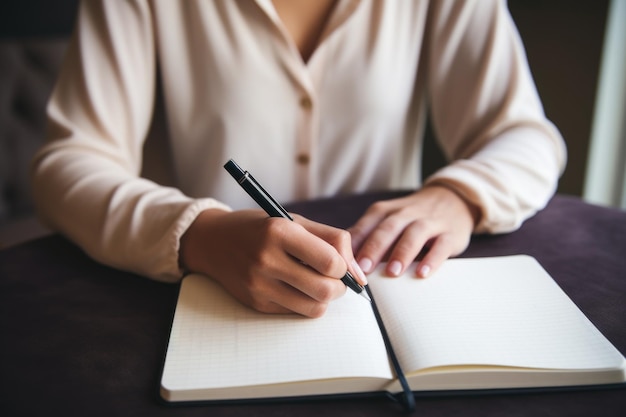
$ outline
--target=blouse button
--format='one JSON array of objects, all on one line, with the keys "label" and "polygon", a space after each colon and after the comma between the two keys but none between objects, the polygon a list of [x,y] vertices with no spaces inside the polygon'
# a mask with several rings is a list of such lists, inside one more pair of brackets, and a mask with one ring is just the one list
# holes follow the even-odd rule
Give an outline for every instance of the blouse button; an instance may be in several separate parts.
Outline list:
[{"label": "blouse button", "polygon": [[297,163],[301,165],[307,165],[310,161],[310,157],[308,154],[302,153],[297,156]]},{"label": "blouse button", "polygon": [[305,96],[300,99],[300,106],[305,110],[310,110],[312,107],[312,101],[309,97]]}]

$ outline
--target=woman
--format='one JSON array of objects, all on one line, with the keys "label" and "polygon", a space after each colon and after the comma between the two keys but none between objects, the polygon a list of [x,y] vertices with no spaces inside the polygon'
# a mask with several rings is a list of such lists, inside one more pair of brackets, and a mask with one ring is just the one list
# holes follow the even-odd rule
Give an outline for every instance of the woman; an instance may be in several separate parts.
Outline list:
[{"label": "woman", "polygon": [[[313,317],[323,314],[328,303],[346,291],[340,279],[348,268],[362,284],[381,260],[387,260],[386,273],[399,276],[425,247],[427,252],[417,265],[416,275],[426,277],[449,257],[463,252],[473,232],[509,232],[547,203],[565,163],[565,148],[560,134],[544,115],[520,41],[504,1],[378,1],[374,0],[138,1],[118,2],[90,1],[82,3],[74,37],[48,109],[50,128],[47,142],[34,159],[34,192],[43,221],[75,241],[93,257],[106,264],[160,280],[176,282],[187,272],[201,272],[218,281],[238,300],[261,311],[276,313],[294,312]],[[281,202],[378,189],[409,188],[416,191],[406,197],[373,205],[347,233],[300,217],[294,222],[267,217],[234,183],[221,166],[231,157],[252,172]],[[177,182],[174,189],[140,178],[143,146],[152,117],[157,82],[162,86],[169,129],[171,156]],[[419,178],[422,134],[427,110],[450,164],[422,182]]]}]

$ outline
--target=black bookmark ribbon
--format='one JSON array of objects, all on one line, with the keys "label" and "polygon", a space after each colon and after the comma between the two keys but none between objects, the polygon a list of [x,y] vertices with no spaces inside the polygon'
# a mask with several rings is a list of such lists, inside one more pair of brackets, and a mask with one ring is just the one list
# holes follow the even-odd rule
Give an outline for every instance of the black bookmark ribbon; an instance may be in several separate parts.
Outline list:
[{"label": "black bookmark ribbon", "polygon": [[397,394],[394,398],[403,405],[406,411],[410,413],[415,411],[416,405],[414,396],[411,390],[394,351],[390,340],[375,301],[375,299],[368,286],[365,287],[365,288],[372,301],[372,308],[377,322],[383,338],[386,349],[395,372],[404,392]]}]

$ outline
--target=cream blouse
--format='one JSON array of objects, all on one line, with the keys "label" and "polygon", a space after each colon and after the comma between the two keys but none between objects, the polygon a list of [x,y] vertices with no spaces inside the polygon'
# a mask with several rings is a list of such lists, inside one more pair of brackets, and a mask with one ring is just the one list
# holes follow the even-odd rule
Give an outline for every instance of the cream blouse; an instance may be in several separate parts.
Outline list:
[{"label": "cream blouse", "polygon": [[[76,30],[48,108],[50,127],[47,142],[33,160],[34,191],[40,215],[47,224],[68,236],[99,262],[164,281],[177,281],[182,274],[178,264],[179,239],[201,210],[213,207],[239,209],[255,205],[221,166],[232,157],[283,202],[372,190],[420,187],[421,142],[427,109],[450,164],[425,181],[446,183],[483,210],[477,232],[510,232],[545,204],[553,193],[566,160],[564,142],[555,127],[545,118],[519,36],[503,1],[339,0],[310,59],[305,63],[269,0],[161,0],[89,1],[81,5]],[[158,82],[162,88],[170,140],[168,147],[176,181],[174,189],[140,177],[146,135],[151,124]]]}]

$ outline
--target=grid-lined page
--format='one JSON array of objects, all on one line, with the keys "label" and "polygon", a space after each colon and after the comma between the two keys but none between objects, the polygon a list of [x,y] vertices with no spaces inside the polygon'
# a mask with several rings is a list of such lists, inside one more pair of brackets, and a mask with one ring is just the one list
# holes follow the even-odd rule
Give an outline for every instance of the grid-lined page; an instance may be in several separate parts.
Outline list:
[{"label": "grid-lined page", "polygon": [[171,390],[205,389],[349,377],[369,377],[392,378],[385,348],[369,303],[349,290],[341,299],[331,303],[325,315],[317,320],[294,315],[274,315],[259,313],[240,304],[211,279],[198,275],[190,275],[183,280],[171,332],[161,384]]},{"label": "grid-lined page", "polygon": [[624,358],[584,315],[538,263],[527,255],[449,260],[432,276],[426,279],[414,278],[415,264],[409,268],[404,276],[397,278],[382,277],[382,269],[368,278],[395,350],[406,373],[428,367],[466,365],[488,365],[556,369],[609,369],[623,366]]}]

